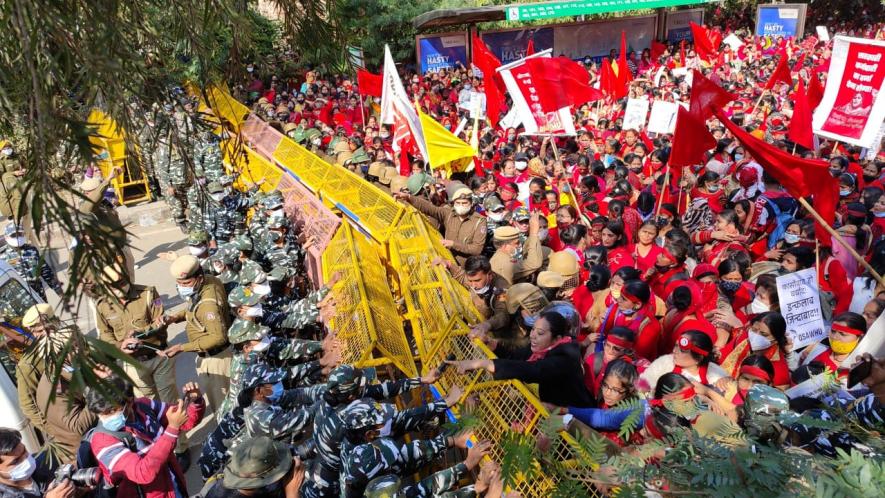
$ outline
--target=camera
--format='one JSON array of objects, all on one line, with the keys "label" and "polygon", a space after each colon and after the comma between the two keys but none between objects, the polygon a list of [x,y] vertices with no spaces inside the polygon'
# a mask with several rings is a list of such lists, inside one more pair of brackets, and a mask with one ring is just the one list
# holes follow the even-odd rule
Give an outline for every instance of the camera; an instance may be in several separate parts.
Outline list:
[{"label": "camera", "polygon": [[56,470],[53,486],[61,483],[66,479],[71,481],[77,487],[94,487],[100,482],[101,474],[99,467],[94,467],[75,470],[73,464],[64,464]]}]

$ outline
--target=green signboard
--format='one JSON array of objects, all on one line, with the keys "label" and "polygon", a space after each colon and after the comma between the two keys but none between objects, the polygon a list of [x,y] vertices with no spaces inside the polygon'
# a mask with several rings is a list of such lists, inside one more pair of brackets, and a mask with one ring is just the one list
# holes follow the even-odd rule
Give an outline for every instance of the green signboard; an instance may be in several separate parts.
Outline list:
[{"label": "green signboard", "polygon": [[527,21],[543,19],[615,12],[670,7],[709,3],[715,0],[575,0],[567,1],[551,2],[510,6],[506,8],[506,19],[510,21]]}]

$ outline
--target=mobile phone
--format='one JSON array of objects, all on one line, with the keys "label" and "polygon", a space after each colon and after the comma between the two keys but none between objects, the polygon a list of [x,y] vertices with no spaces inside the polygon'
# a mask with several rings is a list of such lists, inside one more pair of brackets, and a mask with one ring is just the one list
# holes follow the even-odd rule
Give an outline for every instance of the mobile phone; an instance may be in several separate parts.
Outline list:
[{"label": "mobile phone", "polygon": [[848,381],[847,385],[849,389],[858,384],[870,375],[873,361],[866,359],[851,369],[848,376]]},{"label": "mobile phone", "polygon": [[441,376],[445,371],[450,365],[449,365],[448,361],[453,361],[457,358],[456,357],[454,353],[450,353],[445,359],[445,361],[438,366],[437,369],[438,372]]}]

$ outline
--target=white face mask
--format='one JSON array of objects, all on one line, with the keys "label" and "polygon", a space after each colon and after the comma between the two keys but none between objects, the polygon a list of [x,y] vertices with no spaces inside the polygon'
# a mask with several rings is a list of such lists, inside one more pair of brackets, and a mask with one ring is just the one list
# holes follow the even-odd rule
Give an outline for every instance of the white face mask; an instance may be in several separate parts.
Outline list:
[{"label": "white face mask", "polygon": [[784,236],[784,241],[789,244],[795,244],[799,242],[800,236],[796,234],[789,233],[785,233]]},{"label": "white face mask", "polygon": [[261,340],[258,344],[253,347],[252,351],[258,352],[262,352],[268,349],[272,342],[269,337],[265,336]]},{"label": "white face mask", "polygon": [[541,241],[545,241],[547,238],[549,234],[549,229],[545,228],[539,230],[538,236]]},{"label": "white face mask", "polygon": [[189,296],[193,295],[195,290],[194,287],[187,287],[179,285],[176,285],[177,291],[179,295],[185,298],[189,297]]},{"label": "white face mask", "polygon": [[523,161],[517,161],[514,163],[517,170],[522,171],[526,169],[527,167],[527,162]]},{"label": "white face mask", "polygon": [[874,217],[878,218],[882,218],[885,217],[885,211],[881,212],[874,212]]},{"label": "white face mask", "polygon": [[25,243],[25,238],[20,236],[21,237],[6,237],[6,241],[9,246],[14,247],[20,247],[24,245]]},{"label": "white face mask", "polygon": [[491,211],[488,215],[488,217],[492,220],[498,222],[502,221],[505,217],[505,212],[496,213],[492,212]]},{"label": "white face mask", "polygon": [[258,305],[246,308],[245,316],[254,318],[263,316],[263,307],[260,303]]},{"label": "white face mask", "polygon": [[755,332],[750,331],[748,335],[748,339],[750,344],[751,351],[761,351],[766,349],[770,347],[772,343],[770,339]]},{"label": "white face mask", "polygon": [[253,292],[257,294],[262,296],[267,295],[271,293],[271,288],[269,284],[257,284],[252,287]]},{"label": "white face mask", "polygon": [[204,246],[189,246],[189,250],[190,254],[194,256],[198,256],[202,254],[206,251],[206,247]]},{"label": "white face mask", "polygon": [[216,261],[217,262],[213,262],[213,268],[215,272],[221,274],[224,270],[224,264]]},{"label": "white face mask", "polygon": [[389,419],[385,424],[379,431],[379,437],[384,437],[389,436],[392,432],[392,419]]},{"label": "white face mask", "polygon": [[757,314],[764,313],[770,311],[770,306],[759,299],[757,296],[750,304],[750,310],[752,314]]},{"label": "white face mask", "polygon": [[217,192],[219,193],[214,193],[210,194],[212,199],[216,202],[220,202],[224,197],[224,193],[222,192]]},{"label": "white face mask", "polygon": [[455,205],[453,209],[456,214],[460,216],[463,216],[469,213],[472,208],[472,206]]},{"label": "white face mask", "polygon": [[487,285],[483,287],[478,289],[474,289],[474,292],[478,295],[483,295],[487,293],[490,289],[490,285]]},{"label": "white face mask", "polygon": [[24,460],[8,471],[9,479],[17,482],[26,480],[30,478],[36,469],[37,465],[33,456],[30,455]]}]

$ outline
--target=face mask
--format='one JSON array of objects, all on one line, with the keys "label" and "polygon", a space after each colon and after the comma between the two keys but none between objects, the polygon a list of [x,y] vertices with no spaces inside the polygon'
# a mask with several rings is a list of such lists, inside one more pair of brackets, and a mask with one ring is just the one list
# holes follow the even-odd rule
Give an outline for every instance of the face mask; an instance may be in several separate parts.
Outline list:
[{"label": "face mask", "polygon": [[537,316],[532,316],[526,317],[519,313],[518,321],[524,329],[529,330],[533,327],[537,319]]},{"label": "face mask", "polygon": [[623,310],[619,310],[622,314],[626,316],[630,316],[634,315],[637,311],[636,309],[630,308],[631,309]]},{"label": "face mask", "polygon": [[877,212],[873,213],[875,218],[885,218],[885,211],[881,212]]},{"label": "face mask", "polygon": [[254,318],[263,316],[263,307],[260,303],[258,305],[247,308],[245,312],[245,316]]},{"label": "face mask", "polygon": [[800,236],[795,234],[789,233],[785,233],[784,236],[784,241],[788,244],[795,244],[799,242]]},{"label": "face mask", "polygon": [[526,170],[527,166],[527,162],[523,161],[516,161],[515,164],[515,168],[520,171]]},{"label": "face mask", "polygon": [[724,281],[719,282],[719,287],[724,293],[729,294],[733,294],[741,287],[741,282]]},{"label": "face mask", "polygon": [[383,132],[379,134],[379,137],[383,139],[387,139],[389,137],[389,133],[385,132]]},{"label": "face mask", "polygon": [[213,268],[215,272],[221,274],[224,270],[224,264],[220,262],[213,262]]},{"label": "face mask", "polygon": [[259,284],[261,285],[257,285],[253,286],[252,290],[257,294],[262,296],[267,295],[271,293],[271,288],[269,284]]},{"label": "face mask", "polygon": [[493,212],[492,212],[488,214],[489,217],[492,221],[499,222],[503,221],[505,214],[504,212],[497,213]]},{"label": "face mask", "polygon": [[764,313],[769,311],[770,309],[769,305],[763,302],[757,297],[750,303],[750,309],[751,313],[756,314]]},{"label": "face mask", "polygon": [[9,479],[13,481],[23,481],[29,479],[36,469],[37,464],[33,456],[30,455],[24,460],[8,471]]},{"label": "face mask", "polygon": [[120,411],[109,417],[102,420],[101,421],[103,427],[111,431],[118,431],[122,429],[125,425],[126,419],[124,412]]},{"label": "face mask", "polygon": [[11,246],[12,247],[20,247],[24,245],[25,241],[24,237],[6,237],[7,244]]},{"label": "face mask", "polygon": [[194,256],[198,256],[204,253],[207,247],[203,246],[189,246],[189,250],[190,254]]},{"label": "face mask", "polygon": [[491,289],[490,285],[487,285],[483,287],[478,289],[474,289],[474,292],[478,295],[482,296],[489,292],[490,288]]},{"label": "face mask", "polygon": [[718,191],[720,187],[718,187],[720,186],[715,184],[713,185],[709,185],[707,186],[707,190],[712,193]]},{"label": "face mask", "polygon": [[379,431],[379,437],[385,437],[389,436],[392,432],[392,419],[389,419],[385,424]]},{"label": "face mask", "polygon": [[224,193],[213,193],[212,192],[211,197],[215,202],[220,202],[224,197]]},{"label": "face mask", "polygon": [[471,206],[455,205],[453,208],[454,212],[459,216],[463,216],[469,213],[471,209]]},{"label": "face mask", "polygon": [[284,388],[282,382],[276,382],[272,388],[272,392],[267,398],[269,401],[274,402],[278,401],[281,397],[284,391]]},{"label": "face mask", "polygon": [[549,229],[545,228],[539,230],[538,236],[541,241],[545,241],[547,238],[549,234]]},{"label": "face mask", "polygon": [[759,334],[751,331],[748,335],[748,339],[750,344],[751,351],[762,351],[769,348],[772,344],[771,340],[766,337]]},{"label": "face mask", "polygon": [[833,352],[840,355],[851,353],[855,348],[859,340],[849,341],[851,342],[838,341],[830,339],[830,346]]},{"label": "face mask", "polygon": [[180,285],[176,285],[177,291],[180,296],[186,298],[194,294],[195,289],[191,285],[191,287],[182,286]]},{"label": "face mask", "polygon": [[262,352],[268,349],[272,342],[269,337],[266,336],[261,339],[261,341],[253,347],[252,352]]},{"label": "face mask", "polygon": [[12,155],[13,151],[12,149],[7,148],[2,150],[2,155],[6,157],[8,157]]},{"label": "face mask", "polygon": [[840,189],[839,193],[840,197],[845,197],[851,194],[852,193],[851,190],[848,190]]},{"label": "face mask", "polygon": [[734,158],[736,162],[740,162],[744,157],[744,155],[742,154],[736,154],[735,153]]}]

